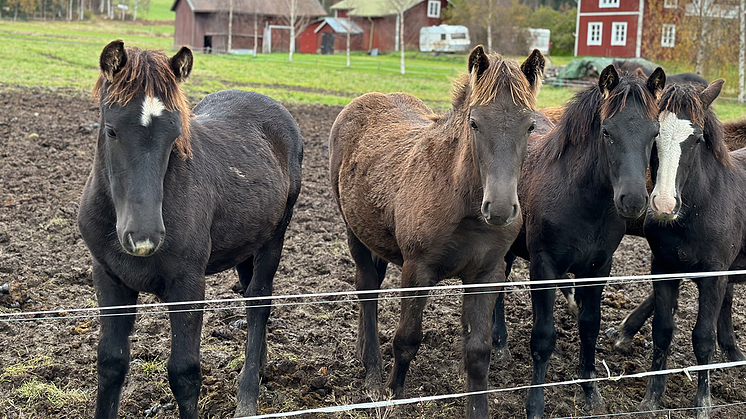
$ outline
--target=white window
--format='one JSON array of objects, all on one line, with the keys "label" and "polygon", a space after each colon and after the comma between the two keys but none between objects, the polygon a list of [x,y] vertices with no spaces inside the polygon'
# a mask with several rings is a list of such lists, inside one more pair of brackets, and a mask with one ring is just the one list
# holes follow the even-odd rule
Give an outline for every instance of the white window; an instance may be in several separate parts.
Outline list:
[{"label": "white window", "polygon": [[591,46],[594,45],[602,45],[602,34],[603,22],[589,22],[588,26],[587,45]]},{"label": "white window", "polygon": [[440,17],[441,5],[441,1],[439,0],[429,0],[428,5],[427,13],[427,17],[432,18],[438,18]]},{"label": "white window", "polygon": [[619,0],[599,0],[599,8],[618,8],[619,6]]},{"label": "white window", "polygon": [[672,48],[675,46],[676,30],[676,26],[672,24],[662,24],[662,30],[661,47],[665,47]]},{"label": "white window", "polygon": [[664,0],[664,8],[677,8],[677,0]]},{"label": "white window", "polygon": [[613,46],[626,46],[627,28],[627,22],[612,22],[611,43],[609,43]]}]

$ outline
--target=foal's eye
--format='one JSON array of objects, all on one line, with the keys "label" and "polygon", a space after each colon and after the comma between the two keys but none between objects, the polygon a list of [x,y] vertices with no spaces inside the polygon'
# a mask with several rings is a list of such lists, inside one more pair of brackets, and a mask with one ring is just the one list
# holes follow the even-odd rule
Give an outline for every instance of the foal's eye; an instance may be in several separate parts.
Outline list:
[{"label": "foal's eye", "polygon": [[472,119],[471,118],[469,122],[471,127],[475,131],[479,129],[478,128],[476,122]]},{"label": "foal's eye", "polygon": [[111,138],[112,138],[116,137],[116,133],[112,128],[108,128],[107,126],[106,131],[106,135]]},{"label": "foal's eye", "polygon": [[528,132],[529,134],[533,132],[534,132],[535,128],[535,123],[531,123],[533,124],[529,127]]},{"label": "foal's eye", "polygon": [[608,138],[609,136],[609,132],[604,128],[603,130],[602,128],[602,133],[605,138]]},{"label": "foal's eye", "polygon": [[703,137],[702,136],[698,136],[695,142],[695,144],[700,144],[702,140]]}]

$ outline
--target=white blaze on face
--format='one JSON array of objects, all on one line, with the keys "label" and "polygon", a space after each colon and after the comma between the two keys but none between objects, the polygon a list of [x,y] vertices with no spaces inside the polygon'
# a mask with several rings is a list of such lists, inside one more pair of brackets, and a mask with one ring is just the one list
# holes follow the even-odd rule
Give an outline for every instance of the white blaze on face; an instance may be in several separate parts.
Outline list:
[{"label": "white blaze on face", "polygon": [[142,108],[141,123],[143,126],[148,127],[151,123],[153,117],[158,117],[165,111],[165,107],[159,99],[154,97],[146,97],[143,102]]},{"label": "white blaze on face", "polygon": [[674,113],[663,111],[659,116],[660,128],[659,135],[656,139],[656,144],[659,162],[655,186],[651,196],[651,207],[657,215],[666,214],[672,214],[676,206],[676,177],[681,155],[681,144],[691,136],[694,132],[691,121],[678,118]]}]

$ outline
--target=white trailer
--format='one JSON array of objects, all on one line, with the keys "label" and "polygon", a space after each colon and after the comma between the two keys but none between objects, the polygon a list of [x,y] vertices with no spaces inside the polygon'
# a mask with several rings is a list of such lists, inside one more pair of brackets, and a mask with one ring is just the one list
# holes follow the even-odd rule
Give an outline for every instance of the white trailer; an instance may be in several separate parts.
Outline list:
[{"label": "white trailer", "polygon": [[420,30],[420,38],[419,43],[421,52],[467,52],[471,44],[468,28],[461,25],[444,25],[422,27]]}]

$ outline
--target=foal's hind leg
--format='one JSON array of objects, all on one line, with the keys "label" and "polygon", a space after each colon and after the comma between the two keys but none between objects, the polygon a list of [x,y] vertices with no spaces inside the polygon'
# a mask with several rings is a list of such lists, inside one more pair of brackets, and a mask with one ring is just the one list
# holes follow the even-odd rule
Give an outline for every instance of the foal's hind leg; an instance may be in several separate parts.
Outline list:
[{"label": "foal's hind leg", "polygon": [[[135,305],[138,293],[124,286],[117,280],[110,277],[99,264],[94,261],[93,270],[93,278],[99,306],[102,307],[102,313],[97,359],[98,386],[95,419],[116,419],[120,399],[121,391],[129,366],[130,354],[129,337],[135,321],[135,309],[103,310],[107,306]],[[114,315],[122,313],[132,313],[132,315]]]},{"label": "foal's hind leg", "polygon": [[741,352],[736,343],[732,318],[732,307],[734,288],[733,282],[730,282],[727,287],[718,319],[717,332],[719,346],[729,361],[739,361],[746,360],[746,356]]},{"label": "foal's hind leg", "polygon": [[253,269],[253,256],[241,263],[248,268],[242,270],[247,274],[239,275],[239,280],[232,287],[232,291],[237,293],[241,295],[245,295],[247,289],[251,281]]},{"label": "foal's hind leg", "polygon": [[265,299],[246,302],[247,338],[245,353],[245,363],[240,377],[237,400],[236,417],[256,415],[260,386],[260,375],[261,369],[266,359],[266,327],[270,313],[270,307],[274,276],[279,265],[284,238],[285,227],[282,227],[279,233],[275,233],[275,237],[263,245],[255,256],[237,265],[237,271],[241,284],[247,283],[245,297],[269,297]]},{"label": "foal's hind leg", "polygon": [[615,348],[624,351],[629,349],[635,334],[640,330],[647,319],[653,314],[655,300],[655,296],[652,291],[642,303],[641,303],[631,312],[626,317],[618,327],[617,335],[614,344]]},{"label": "foal's hind leg", "polygon": [[[378,293],[359,295],[359,303],[360,307],[358,329],[357,351],[366,371],[365,388],[375,390],[380,388],[383,380],[382,367],[382,359],[379,342],[377,321],[378,317],[377,306]],[[356,290],[378,290],[385,276],[387,262],[373,254],[355,235],[348,227],[347,232],[349,250],[355,262],[356,268],[355,282]]]}]

